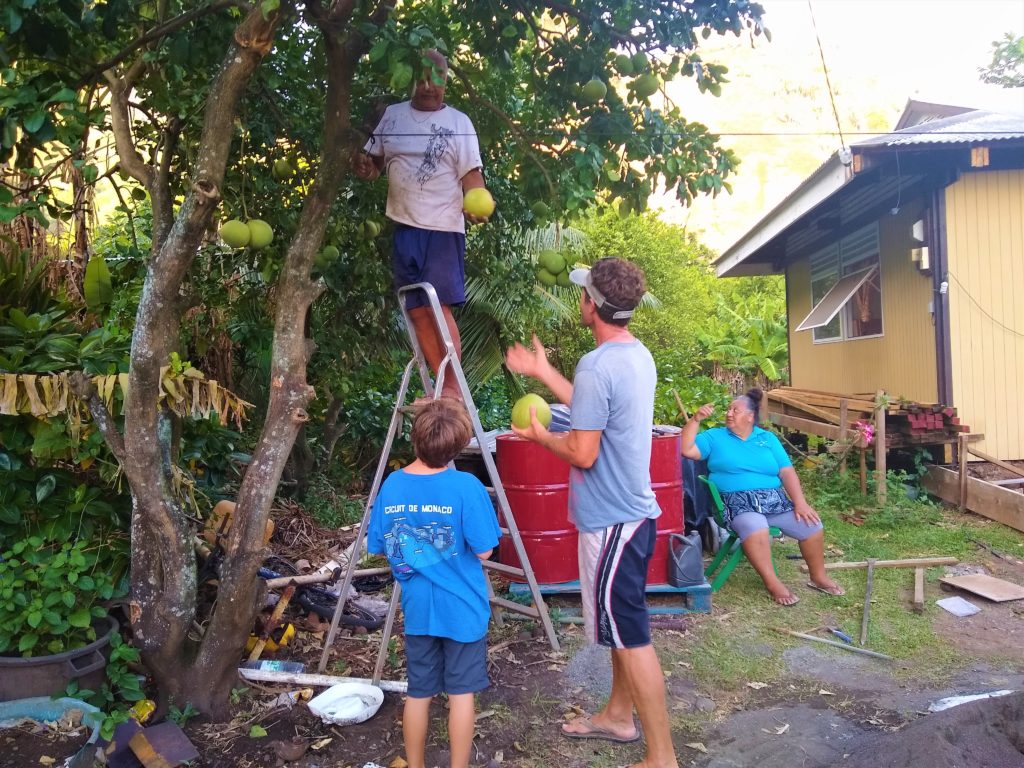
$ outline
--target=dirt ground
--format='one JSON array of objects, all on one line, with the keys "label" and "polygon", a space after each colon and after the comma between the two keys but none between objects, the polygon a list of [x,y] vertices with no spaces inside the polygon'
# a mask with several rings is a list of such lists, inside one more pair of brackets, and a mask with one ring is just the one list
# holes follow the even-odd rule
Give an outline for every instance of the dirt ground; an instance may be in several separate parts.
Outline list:
[{"label": "dirt ground", "polygon": [[[928,713],[929,704],[947,696],[1007,689],[1024,692],[1024,607],[1012,603],[986,604],[983,612],[968,618],[936,617],[937,630],[963,652],[964,665],[952,682],[937,688],[921,685],[901,666],[809,644],[795,644],[783,653],[788,673],[783,682],[737,692],[703,690],[687,675],[687,662],[679,659],[667,673],[668,700],[680,765],[702,768],[779,767],[822,768],[840,763],[845,767],[1012,768],[1024,765],[1024,693],[965,704],[939,713]],[[642,746],[570,741],[558,736],[558,723],[600,706],[610,687],[611,673],[607,650],[582,646],[578,626],[562,625],[560,631],[565,653],[552,653],[542,634],[510,621],[491,637],[492,688],[480,696],[473,766],[538,768],[557,764],[562,768],[626,765],[642,757]],[[379,712],[364,724],[341,728],[322,724],[301,704],[289,711],[269,709],[274,690],[253,686],[241,702],[239,717],[230,726],[189,722],[185,729],[203,756],[193,768],[251,768],[286,765],[302,768],[361,768],[370,762],[389,767],[401,754],[401,696],[388,694]],[[74,753],[82,738],[66,741],[23,727],[2,732],[1,768],[46,765],[39,757],[61,758]],[[655,637],[663,663],[678,658],[678,646],[700,622],[716,620],[714,614],[658,619]],[[372,634],[340,638],[336,656],[349,675],[365,674],[375,651]],[[443,702],[435,701],[427,764],[447,766]],[[296,740],[306,752],[287,764],[278,755]],[[315,667],[316,642],[291,649],[306,656]],[[250,738],[253,723],[267,729],[266,737]],[[751,644],[748,652],[770,654],[771,648]],[[572,608],[570,598],[560,598],[566,611]]]},{"label": "dirt ground", "polygon": [[[656,617],[654,635],[666,677],[669,708],[680,766],[703,768],[795,768],[917,766],[932,768],[1024,768],[1024,693],[974,702],[931,714],[927,708],[943,697],[1003,690],[1024,692],[1024,601],[996,604],[972,597],[985,606],[981,613],[961,619],[938,611],[933,622],[937,632],[961,654],[962,666],[940,685],[927,684],[928,672],[795,640],[783,653],[786,674],[773,682],[732,690],[710,690],[694,682],[687,659],[695,631],[703,622],[731,620],[717,605],[711,615]],[[473,766],[523,768],[629,765],[642,757],[642,746],[570,741],[559,735],[559,723],[600,707],[610,688],[611,672],[607,650],[583,645],[578,625],[559,624],[563,653],[552,652],[540,630],[513,620],[490,636],[491,688],[480,696]],[[189,721],[184,728],[202,755],[192,768],[258,768],[285,765],[301,768],[362,768],[368,764],[401,767],[401,696],[389,693],[377,714],[365,723],[344,728],[323,724],[301,703],[290,710],[270,706],[280,688],[252,684],[240,698],[238,715],[230,725]],[[85,735],[54,735],[44,730],[23,727],[0,732],[0,768],[58,764],[77,750]],[[370,676],[379,634],[351,634],[338,638],[329,672],[352,676]],[[447,767],[444,701],[434,701],[427,765]],[[283,656],[303,658],[314,670],[320,647],[317,635],[302,632]],[[995,575],[1024,583],[1024,569],[994,559],[987,563]],[[386,678],[402,678],[400,645],[390,652]],[[744,653],[769,656],[773,646],[744,638]],[[579,609],[571,596],[550,601],[566,615]],[[252,737],[253,724],[265,728],[267,736]]]},{"label": "dirt ground", "polygon": [[[982,461],[968,463],[968,473],[973,477],[991,482],[995,481],[1019,479],[1020,476],[998,465]],[[1010,461],[1006,463],[1024,473],[1024,461]],[[1008,490],[1024,493],[1024,485],[1018,484],[1013,484],[1004,487]]]}]

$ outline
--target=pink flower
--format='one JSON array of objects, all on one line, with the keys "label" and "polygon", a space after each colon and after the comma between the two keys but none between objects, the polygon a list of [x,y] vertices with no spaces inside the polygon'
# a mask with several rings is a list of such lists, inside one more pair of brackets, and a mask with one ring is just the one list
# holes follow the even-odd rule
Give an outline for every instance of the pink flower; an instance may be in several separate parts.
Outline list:
[{"label": "pink flower", "polygon": [[860,439],[861,447],[866,447],[871,445],[874,439],[875,429],[874,425],[870,422],[864,421],[857,421],[853,424],[853,428],[860,433]]}]

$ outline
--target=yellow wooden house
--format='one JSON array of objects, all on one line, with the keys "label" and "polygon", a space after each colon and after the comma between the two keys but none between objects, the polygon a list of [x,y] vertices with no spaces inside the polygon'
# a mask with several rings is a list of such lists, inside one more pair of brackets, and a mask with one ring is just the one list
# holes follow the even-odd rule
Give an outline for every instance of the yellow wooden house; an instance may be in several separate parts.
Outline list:
[{"label": "yellow wooden house", "polygon": [[891,396],[956,406],[962,422],[985,437],[976,447],[1003,460],[1024,459],[1024,116],[910,101],[892,133],[859,142],[838,151],[715,262],[718,276],[785,274],[792,386],[841,393],[885,391]]}]

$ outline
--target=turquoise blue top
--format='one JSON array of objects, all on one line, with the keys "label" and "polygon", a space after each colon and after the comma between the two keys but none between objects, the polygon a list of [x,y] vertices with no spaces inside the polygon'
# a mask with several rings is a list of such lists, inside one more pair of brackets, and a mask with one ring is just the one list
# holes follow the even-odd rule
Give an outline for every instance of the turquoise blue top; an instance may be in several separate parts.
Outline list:
[{"label": "turquoise blue top", "polygon": [[401,598],[406,634],[450,638],[460,642],[475,642],[486,635],[490,612],[485,575],[477,554],[495,548],[501,535],[493,505],[482,482],[469,473],[448,469],[439,473],[428,475],[411,474],[401,470],[392,473],[382,484],[371,513],[367,546],[369,553],[386,555],[395,577],[402,587]]},{"label": "turquoise blue top", "polygon": [[703,459],[708,462],[710,480],[717,486],[720,492],[729,492],[762,489],[773,489],[781,487],[780,469],[793,466],[778,438],[770,432],[755,426],[750,436],[745,441],[724,427],[713,428],[699,433],[694,442]]}]

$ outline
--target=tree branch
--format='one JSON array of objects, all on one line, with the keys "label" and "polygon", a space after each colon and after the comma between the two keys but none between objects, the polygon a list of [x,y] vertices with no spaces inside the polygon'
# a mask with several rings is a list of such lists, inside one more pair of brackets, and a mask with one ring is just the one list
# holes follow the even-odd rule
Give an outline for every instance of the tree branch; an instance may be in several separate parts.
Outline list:
[{"label": "tree branch", "polygon": [[138,38],[117,54],[97,65],[83,76],[79,80],[73,87],[76,90],[91,82],[99,75],[114,67],[126,59],[138,49],[171,33],[204,16],[232,6],[237,6],[247,12],[251,12],[251,5],[243,0],[215,0],[210,5],[195,9],[172,19],[154,28]]},{"label": "tree branch", "polygon": [[544,2],[543,5],[547,6],[553,13],[560,13],[575,18],[591,27],[595,24],[600,24],[607,32],[610,37],[621,44],[630,44],[637,46],[637,41],[629,35],[619,31],[605,20],[583,12],[573,7],[557,2]]},{"label": "tree branch", "polygon": [[90,377],[82,371],[76,371],[69,376],[69,384],[72,392],[88,406],[93,419],[109,448],[119,463],[124,466],[125,451],[123,438],[110,414],[98,393]]},{"label": "tree branch", "polygon": [[128,95],[131,89],[126,81],[109,69],[102,72],[109,83],[111,127],[120,164],[123,170],[142,184],[150,190],[154,175],[152,168],[147,164],[138,151],[131,133],[131,127]]},{"label": "tree branch", "polygon": [[543,175],[552,195],[556,193],[555,185],[548,171],[537,155],[531,142],[521,129],[507,114],[491,101],[480,95],[473,85],[470,79],[462,69],[449,61],[449,69],[456,74],[466,89],[468,94],[473,101],[482,105],[508,126],[519,144],[523,147],[525,155],[534,163]]}]

